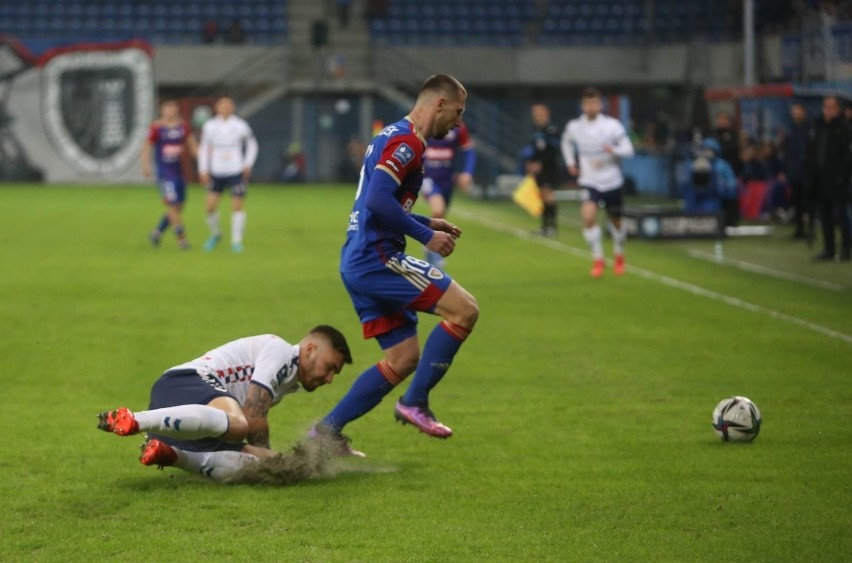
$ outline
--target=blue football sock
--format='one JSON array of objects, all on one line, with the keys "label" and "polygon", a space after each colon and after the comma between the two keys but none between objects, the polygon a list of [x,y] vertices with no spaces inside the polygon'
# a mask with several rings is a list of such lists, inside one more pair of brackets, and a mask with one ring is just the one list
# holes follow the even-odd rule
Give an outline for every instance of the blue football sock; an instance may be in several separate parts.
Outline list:
[{"label": "blue football sock", "polygon": [[395,387],[385,379],[376,364],[363,372],[355,381],[349,391],[320,423],[331,427],[338,431],[350,422],[358,418],[372,409]]},{"label": "blue football sock", "polygon": [[169,219],[167,215],[163,215],[156,228],[158,232],[162,233],[166,231],[169,225]]},{"label": "blue football sock", "polygon": [[[469,331],[456,325],[448,325],[445,320],[434,328],[427,339],[411,384],[402,398],[402,402],[407,405],[428,405],[428,397],[431,390],[442,378],[450,366]],[[457,331],[453,335],[450,330]]]}]

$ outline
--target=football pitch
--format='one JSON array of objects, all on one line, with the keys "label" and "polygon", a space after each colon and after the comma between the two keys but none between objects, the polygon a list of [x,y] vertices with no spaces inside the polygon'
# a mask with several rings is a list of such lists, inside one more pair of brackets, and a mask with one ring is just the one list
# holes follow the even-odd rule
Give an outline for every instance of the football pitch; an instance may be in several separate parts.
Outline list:
[{"label": "football pitch", "polygon": [[[355,377],[381,357],[377,345],[360,337],[360,328],[336,269],[355,188],[254,186],[249,193],[245,253],[233,255],[226,244],[207,254],[200,249],[206,235],[200,188],[191,189],[186,214],[191,251],[180,251],[170,232],[157,250],[145,238],[162,210],[152,187],[80,187],[0,186],[0,239],[3,388],[0,416],[4,435],[0,465],[0,561],[69,561],[107,559],[145,561],[849,561],[852,544],[852,264],[810,264],[811,249],[788,240],[785,229],[768,238],[724,241],[724,263],[713,262],[713,241],[628,242],[628,274],[591,280],[575,202],[561,203],[562,230],[555,241],[529,236],[536,222],[511,203],[458,199],[449,217],[465,230],[446,270],[480,301],[480,321],[431,399],[435,412],[456,434],[442,442],[393,423],[392,409],[399,391],[345,430],[368,458],[340,460],[335,475],[285,487],[216,484],[169,467],[162,472],[138,463],[140,437],[119,438],[96,430],[96,413],[113,407],[145,408],[151,384],[162,371],[237,337],[273,332],[294,343],[314,324],[329,323],[347,334],[355,359],[329,387],[288,396],[270,414],[272,447],[286,452],[344,394]],[[711,412],[718,401],[732,395],[748,395],[763,411],[762,432],[752,444],[721,443],[711,428]],[[421,340],[436,321],[421,316]],[[228,233],[228,202],[223,198],[222,223]]]}]

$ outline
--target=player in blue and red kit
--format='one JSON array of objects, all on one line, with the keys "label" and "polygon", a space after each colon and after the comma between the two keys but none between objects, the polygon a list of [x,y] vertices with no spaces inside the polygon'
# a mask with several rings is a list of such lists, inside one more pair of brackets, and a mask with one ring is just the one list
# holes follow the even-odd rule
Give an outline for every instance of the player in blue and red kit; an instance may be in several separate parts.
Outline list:
[{"label": "player in blue and red kit", "polygon": [[[441,139],[460,123],[467,95],[466,90],[454,77],[435,74],[422,85],[414,107],[406,118],[384,128],[373,140],[367,150],[341,256],[340,269],[342,279],[361,321],[365,338],[375,338],[383,351],[384,358],[360,375],[347,394],[310,433],[328,433],[340,438],[342,454],[355,454],[340,432],[345,425],[371,410],[397,385],[414,371],[414,380],[395,406],[394,415],[401,422],[413,425],[431,436],[446,438],[452,435],[452,430],[438,421],[429,407],[429,391],[441,380],[478,318],[479,310],[474,297],[438,268],[405,253],[407,235],[442,256],[448,256],[453,250],[462,230],[445,220],[412,214],[411,210],[418,196],[423,178],[423,157],[429,137]],[[440,315],[443,319],[428,336],[421,357],[416,328],[418,311]]]},{"label": "player in blue and red kit", "polygon": [[145,177],[152,177],[152,159],[156,167],[156,178],[161,197],[167,209],[154,230],[150,233],[149,238],[154,246],[158,246],[165,231],[170,225],[174,228],[180,247],[184,249],[189,248],[182,221],[181,213],[185,199],[185,182],[183,174],[181,158],[185,147],[189,147],[192,155],[196,157],[198,147],[197,142],[188,125],[181,119],[177,102],[173,100],[164,100],[160,105],[160,118],[154,121],[151,125],[147,141],[143,146],[142,155],[142,170]]},{"label": "player in blue and red kit", "polygon": [[[432,218],[444,218],[451,201],[454,185],[458,186],[466,192],[471,187],[476,161],[476,156],[473,143],[466,125],[462,122],[458,127],[452,130],[442,139],[429,139],[424,157],[424,166],[425,174],[421,191],[429,204]],[[426,250],[426,261],[440,268],[444,267],[443,258],[436,253]],[[462,172],[455,174],[456,158],[460,152],[462,163]]]}]

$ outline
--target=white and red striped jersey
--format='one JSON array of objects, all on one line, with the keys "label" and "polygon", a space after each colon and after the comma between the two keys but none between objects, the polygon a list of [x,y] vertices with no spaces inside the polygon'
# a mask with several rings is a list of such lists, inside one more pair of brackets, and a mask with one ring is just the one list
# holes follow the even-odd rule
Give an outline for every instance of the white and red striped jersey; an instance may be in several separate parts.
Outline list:
[{"label": "white and red striped jersey", "polygon": [[[562,153],[567,166],[579,166],[578,186],[594,188],[602,192],[620,188],[624,182],[619,159],[633,156],[634,149],[631,141],[620,121],[604,114],[599,114],[592,121],[584,114],[568,122],[564,131],[561,142]],[[608,154],[606,147],[613,151]]]},{"label": "white and red striped jersey", "polygon": [[214,375],[228,392],[232,394],[242,406],[245,401],[250,383],[259,384],[270,392],[273,398],[273,405],[278,403],[286,395],[296,392],[300,386],[297,376],[299,361],[299,345],[292,345],[275,335],[267,334],[242,338],[229,342],[210,351],[195,360],[176,366],[170,369],[194,369],[202,376]]},{"label": "white and red striped jersey", "polygon": [[258,155],[258,144],[249,125],[241,118],[235,115],[231,115],[227,119],[217,116],[207,121],[202,128],[198,154],[198,173],[208,173],[216,177],[234,176],[243,172],[244,168],[253,166]]}]

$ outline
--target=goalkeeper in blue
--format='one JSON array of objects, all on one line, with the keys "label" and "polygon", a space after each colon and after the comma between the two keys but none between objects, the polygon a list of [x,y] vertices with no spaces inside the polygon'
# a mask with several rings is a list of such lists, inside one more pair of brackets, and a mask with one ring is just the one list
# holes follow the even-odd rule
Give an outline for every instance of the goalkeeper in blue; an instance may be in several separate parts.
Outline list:
[{"label": "goalkeeper in blue", "polygon": [[[340,274],[361,322],[364,338],[375,338],[383,352],[383,358],[359,376],[347,394],[311,431],[337,437],[346,444],[341,432],[344,426],[376,407],[384,397],[413,372],[413,381],[394,407],[394,417],[403,424],[411,424],[429,436],[449,438],[453,431],[435,417],[430,407],[430,392],[442,378],[477,321],[479,310],[475,298],[442,270],[421,259],[406,254],[406,237],[410,237],[431,251],[445,257],[453,252],[461,229],[442,218],[431,218],[411,213],[423,181],[423,159],[428,139],[441,139],[461,123],[467,92],[460,82],[448,75],[434,75],[423,83],[412,111],[401,120],[386,127],[374,138],[367,149],[341,255]],[[427,337],[421,356],[417,332],[417,312],[427,312],[444,318]]]}]

